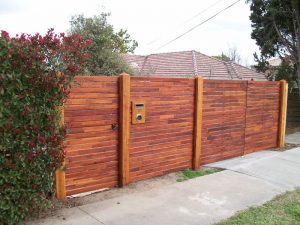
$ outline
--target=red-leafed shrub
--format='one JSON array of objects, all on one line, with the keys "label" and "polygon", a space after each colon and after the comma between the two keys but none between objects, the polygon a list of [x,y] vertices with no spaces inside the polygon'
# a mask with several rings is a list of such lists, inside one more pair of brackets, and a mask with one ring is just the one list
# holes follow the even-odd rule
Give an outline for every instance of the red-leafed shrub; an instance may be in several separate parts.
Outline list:
[{"label": "red-leafed shrub", "polygon": [[48,199],[54,192],[54,185],[55,171],[61,164],[64,155],[62,145],[65,132],[65,128],[60,126],[60,117],[59,108],[67,97],[70,86],[75,75],[79,73],[87,57],[85,50],[91,42],[75,34],[68,37],[63,34],[56,35],[51,28],[44,37],[40,34],[11,37],[3,30],[0,37],[0,224],[15,224],[20,222],[28,215],[36,213],[48,206]]}]

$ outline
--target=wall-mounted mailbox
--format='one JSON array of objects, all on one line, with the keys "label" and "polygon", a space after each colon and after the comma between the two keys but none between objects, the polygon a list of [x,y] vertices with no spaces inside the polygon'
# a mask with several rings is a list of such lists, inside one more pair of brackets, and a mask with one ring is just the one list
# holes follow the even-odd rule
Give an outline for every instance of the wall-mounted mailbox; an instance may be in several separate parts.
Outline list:
[{"label": "wall-mounted mailbox", "polygon": [[132,102],[132,124],[140,124],[145,123],[145,103],[143,102]]}]

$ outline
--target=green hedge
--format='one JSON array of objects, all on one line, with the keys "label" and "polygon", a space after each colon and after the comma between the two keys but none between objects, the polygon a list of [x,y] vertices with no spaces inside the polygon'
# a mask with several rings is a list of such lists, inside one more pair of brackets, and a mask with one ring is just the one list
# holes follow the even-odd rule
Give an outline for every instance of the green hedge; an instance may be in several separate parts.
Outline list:
[{"label": "green hedge", "polygon": [[1,31],[0,44],[0,224],[16,224],[22,221],[29,215],[35,214],[48,207],[50,197],[54,195],[55,187],[54,183],[55,171],[61,164],[64,154],[62,145],[65,132],[65,128],[60,126],[60,114],[58,109],[67,97],[69,88],[75,75],[79,73],[87,57],[84,50],[91,43],[75,34],[67,38],[64,34],[56,35],[51,28],[44,37],[39,34],[33,35],[23,35],[11,38],[6,31]]}]

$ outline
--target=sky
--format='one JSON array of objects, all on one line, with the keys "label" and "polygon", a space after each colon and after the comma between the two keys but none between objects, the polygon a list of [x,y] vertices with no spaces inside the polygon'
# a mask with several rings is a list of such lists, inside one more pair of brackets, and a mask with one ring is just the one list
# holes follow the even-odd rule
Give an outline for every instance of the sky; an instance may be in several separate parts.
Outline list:
[{"label": "sky", "polygon": [[0,0],[0,29],[9,32],[11,36],[22,33],[46,33],[48,28],[54,28],[56,33],[65,32],[69,27],[69,22],[72,15],[83,14],[87,17],[98,15],[102,12],[110,12],[109,23],[113,25],[116,31],[122,28],[128,31],[131,37],[139,43],[139,46],[134,53],[143,55],[164,52],[195,50],[210,56],[228,52],[228,48],[237,48],[238,51],[242,58],[242,64],[249,65],[254,64],[253,55],[254,52],[260,52],[254,41],[251,38],[251,21],[249,20],[250,12],[249,6],[242,0],[202,25],[178,39],[165,46],[164,45],[193,27],[201,23],[228,6],[237,1],[235,0],[154,0],[149,1],[137,0],[86,0],[82,1],[70,0]]}]

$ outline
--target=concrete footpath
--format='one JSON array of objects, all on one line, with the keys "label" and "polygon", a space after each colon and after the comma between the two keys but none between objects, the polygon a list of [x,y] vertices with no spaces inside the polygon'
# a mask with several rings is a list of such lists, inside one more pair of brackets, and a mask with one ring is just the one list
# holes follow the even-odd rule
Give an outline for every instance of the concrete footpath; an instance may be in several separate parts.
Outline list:
[{"label": "concrete footpath", "polygon": [[62,210],[55,216],[44,219],[31,222],[31,224],[58,225],[129,225],[190,225],[213,224],[233,215],[238,211],[243,210],[251,206],[256,206],[262,204],[279,194],[300,187],[300,148],[296,148],[284,152],[270,151],[264,151],[250,154],[245,156],[219,162],[207,165],[211,167],[217,167],[226,169],[224,171],[186,181],[169,185],[138,193],[130,194],[115,198],[99,202]]}]

